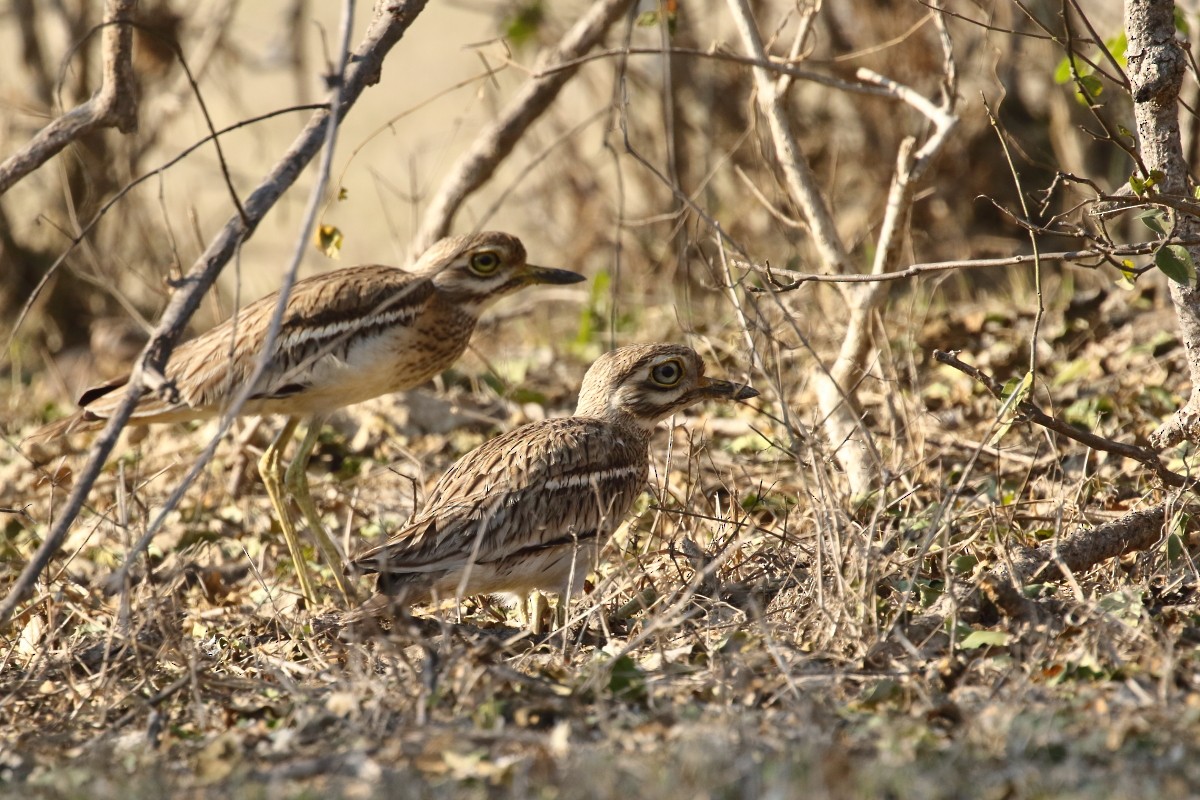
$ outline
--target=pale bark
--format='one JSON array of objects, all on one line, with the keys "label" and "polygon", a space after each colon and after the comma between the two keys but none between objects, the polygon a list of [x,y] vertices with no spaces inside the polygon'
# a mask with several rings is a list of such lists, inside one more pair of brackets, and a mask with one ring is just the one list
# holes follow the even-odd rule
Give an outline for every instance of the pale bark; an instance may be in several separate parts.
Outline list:
[{"label": "pale bark", "polygon": [[549,107],[561,90],[584,62],[580,58],[602,41],[611,26],[629,10],[633,0],[596,0],[588,11],[571,27],[558,44],[541,58],[534,75],[513,97],[496,120],[486,127],[451,169],[427,207],[418,231],[409,247],[410,254],[415,256],[449,233],[454,216],[468,197],[489,179],[528,129]]},{"label": "pale bark", "polygon": [[[1177,39],[1174,21],[1174,3],[1170,0],[1126,0],[1125,11],[1128,68],[1140,154],[1147,170],[1161,172],[1162,176],[1155,186],[1155,192],[1169,197],[1188,198],[1188,168],[1181,145],[1178,99],[1187,64],[1184,48]],[[1151,441],[1156,447],[1165,448],[1183,441],[1200,441],[1200,320],[1200,293],[1196,286],[1184,286],[1173,280],[1169,282],[1193,388],[1188,402],[1153,435]],[[1176,214],[1176,235],[1185,240],[1195,240],[1200,233],[1200,221],[1190,214]],[[1188,247],[1193,263],[1200,263],[1200,245]]]}]

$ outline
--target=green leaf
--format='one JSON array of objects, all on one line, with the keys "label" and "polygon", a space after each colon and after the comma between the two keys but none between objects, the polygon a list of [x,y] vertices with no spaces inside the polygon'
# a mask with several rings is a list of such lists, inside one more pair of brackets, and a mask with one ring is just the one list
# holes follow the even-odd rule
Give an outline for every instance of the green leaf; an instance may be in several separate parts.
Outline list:
[{"label": "green leaf", "polygon": [[507,38],[515,48],[519,49],[534,40],[545,16],[543,5],[540,0],[518,6],[507,22],[505,34]]},{"label": "green leaf", "polygon": [[1105,595],[1100,598],[1097,604],[1100,609],[1110,614],[1119,620],[1129,625],[1135,625],[1140,619],[1144,609],[1140,593],[1134,591],[1122,590]]},{"label": "green leaf", "polygon": [[1058,84],[1065,84],[1071,80],[1071,61],[1070,57],[1064,57],[1058,64],[1054,73],[1054,81]]},{"label": "green leaf", "polygon": [[1080,75],[1078,81],[1079,86],[1086,99],[1093,101],[1099,98],[1103,91],[1103,83],[1099,78],[1093,75]]},{"label": "green leaf", "polygon": [[612,661],[610,667],[609,690],[618,697],[625,699],[637,700],[645,697],[646,693],[645,674],[642,670],[630,656],[624,655]]},{"label": "green leaf", "polygon": [[1058,369],[1051,384],[1055,389],[1084,380],[1087,376],[1091,375],[1097,363],[1093,357],[1082,357],[1062,364]]},{"label": "green leaf", "polygon": [[980,561],[974,556],[966,555],[962,555],[957,557],[952,561],[951,566],[954,573],[959,575],[963,575],[971,573]]},{"label": "green leaf", "polygon": [[1139,214],[1136,218],[1144,224],[1149,229],[1160,235],[1166,236],[1166,230],[1163,224],[1165,221],[1165,215],[1160,211],[1156,209],[1151,209]]},{"label": "green leaf", "polygon": [[1187,249],[1179,245],[1169,245],[1160,249],[1155,256],[1155,265],[1169,278],[1177,283],[1186,286],[1194,285],[1196,280],[1196,273],[1195,266]]},{"label": "green leaf", "polygon": [[1007,645],[1009,638],[1009,633],[1002,631],[974,630],[960,641],[958,647],[963,650],[969,650],[994,646],[999,647]]},{"label": "green leaf", "polygon": [[1123,31],[1116,36],[1110,38],[1105,41],[1105,46],[1109,53],[1118,64],[1123,68],[1127,67],[1127,52],[1128,42],[1126,33]]},{"label": "green leaf", "polygon": [[1033,372],[1026,372],[1019,382],[1010,380],[1006,385],[1003,393],[1004,401],[998,413],[998,426],[989,441],[989,446],[995,446],[1011,428],[1017,417],[1017,407],[1028,398],[1033,386]]},{"label": "green leaf", "polygon": [[1146,182],[1134,174],[1129,177],[1129,185],[1132,191],[1139,197],[1144,196],[1146,189]]},{"label": "green leaf", "polygon": [[1173,564],[1179,561],[1184,552],[1184,545],[1183,540],[1177,533],[1172,533],[1168,535],[1166,542],[1166,549],[1168,561]]}]

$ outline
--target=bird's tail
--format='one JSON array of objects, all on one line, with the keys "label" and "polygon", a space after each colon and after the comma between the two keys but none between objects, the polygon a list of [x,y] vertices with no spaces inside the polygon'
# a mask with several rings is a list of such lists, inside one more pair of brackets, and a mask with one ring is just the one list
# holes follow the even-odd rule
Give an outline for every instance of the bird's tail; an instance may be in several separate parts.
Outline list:
[{"label": "bird's tail", "polygon": [[44,447],[64,439],[74,433],[95,430],[101,427],[105,420],[90,414],[85,410],[81,409],[66,417],[50,423],[34,431],[22,441],[22,445],[32,445]]}]

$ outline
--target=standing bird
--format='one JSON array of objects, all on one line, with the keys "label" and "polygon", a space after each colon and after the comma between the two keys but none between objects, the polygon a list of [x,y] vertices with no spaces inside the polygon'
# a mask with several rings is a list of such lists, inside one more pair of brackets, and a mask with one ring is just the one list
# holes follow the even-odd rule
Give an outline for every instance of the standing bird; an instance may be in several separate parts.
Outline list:
[{"label": "standing bird", "polygon": [[[419,385],[451,366],[463,354],[482,310],[500,298],[533,284],[568,284],[586,280],[581,274],[527,264],[523,243],[506,233],[488,232],[442,239],[425,252],[410,271],[379,265],[366,265],[328,272],[296,282],[290,295],[267,367],[240,413],[289,417],[259,461],[259,470],[280,523],[306,600],[314,601],[311,582],[285,501],[285,488],[300,507],[344,598],[349,599],[340,556],[324,528],[309,492],[306,468],[325,416],[341,407]],[[167,385],[174,390],[169,400],[153,393],[143,396],[133,412],[132,425],[218,417],[254,373],[278,299],[277,292],[249,304],[229,320],[175,349],[166,367]],[[48,440],[76,429],[100,427],[122,402],[128,377],[83,392],[79,411],[32,434],[31,440]],[[301,418],[311,418],[307,430],[287,471],[281,457]]]},{"label": "standing bird", "polygon": [[570,594],[580,590],[598,555],[647,483],[650,439],[657,423],[680,410],[706,399],[743,400],[759,395],[750,387],[706,377],[703,359],[690,347],[668,344],[627,345],[603,355],[586,371],[574,416],[530,423],[489,441],[459,459],[437,483],[422,511],[385,543],[354,557],[350,570],[377,574],[377,596],[344,618],[350,622],[378,612],[392,603],[403,605],[484,593],[513,593],[523,597],[536,588],[560,593],[560,612]]}]

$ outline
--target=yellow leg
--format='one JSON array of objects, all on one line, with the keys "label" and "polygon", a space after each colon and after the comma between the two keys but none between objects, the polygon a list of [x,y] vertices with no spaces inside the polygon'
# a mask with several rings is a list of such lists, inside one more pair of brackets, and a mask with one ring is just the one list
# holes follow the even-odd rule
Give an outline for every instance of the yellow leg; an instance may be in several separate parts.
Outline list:
[{"label": "yellow leg", "polygon": [[292,437],[299,421],[298,417],[289,417],[284,426],[264,452],[259,462],[259,471],[281,526],[287,547],[293,561],[303,596],[310,605],[315,605],[315,597],[298,539],[287,508],[284,493],[284,470],[282,456],[287,444]]},{"label": "yellow leg", "polygon": [[340,553],[324,527],[310,493],[306,470],[313,450],[318,440],[322,422],[320,418],[313,418],[285,474],[285,486],[301,510],[326,563],[330,567],[337,587],[348,607],[356,600],[344,576],[344,563]]},{"label": "yellow leg", "polygon": [[559,593],[559,595],[553,611],[552,620],[553,629],[556,631],[565,629],[569,618],[570,595],[566,592]]},{"label": "yellow leg", "polygon": [[547,604],[544,594],[535,588],[528,599],[531,620],[530,631],[535,635],[541,635],[543,632],[543,619]]}]

